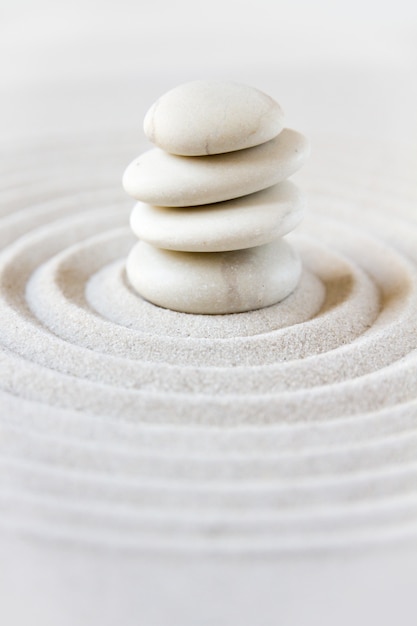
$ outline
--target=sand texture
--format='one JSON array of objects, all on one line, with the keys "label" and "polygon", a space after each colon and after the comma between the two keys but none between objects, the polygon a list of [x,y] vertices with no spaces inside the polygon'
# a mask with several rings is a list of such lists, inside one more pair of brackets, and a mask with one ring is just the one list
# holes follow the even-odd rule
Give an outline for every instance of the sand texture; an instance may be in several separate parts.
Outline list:
[{"label": "sand texture", "polygon": [[136,240],[128,226],[133,202],[121,190],[122,169],[140,151],[127,132],[102,137],[91,135],[3,148],[0,183],[0,397],[1,531],[46,546],[114,550],[116,554],[211,557],[294,558],[298,555],[333,554],[417,543],[417,199],[414,156],[404,148],[312,137],[313,156],[294,180],[309,196],[306,220],[287,238],[302,257],[303,271],[299,286],[284,302],[259,311],[225,316],[188,315],[161,309],[137,297],[125,281],[124,260]]}]

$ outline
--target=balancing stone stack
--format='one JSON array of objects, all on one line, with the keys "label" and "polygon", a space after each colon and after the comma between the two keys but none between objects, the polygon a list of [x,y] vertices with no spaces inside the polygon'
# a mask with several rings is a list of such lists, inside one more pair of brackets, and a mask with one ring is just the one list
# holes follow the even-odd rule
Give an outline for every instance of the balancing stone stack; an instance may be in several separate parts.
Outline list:
[{"label": "balancing stone stack", "polygon": [[135,290],[146,299],[160,306],[182,312],[201,314],[223,314],[254,310],[280,302],[296,288],[301,270],[301,263],[296,253],[282,237],[297,226],[302,219],[305,203],[304,195],[293,183],[285,180],[301,167],[308,155],[310,145],[302,135],[290,129],[283,129],[283,114],[279,105],[267,95],[253,88],[229,82],[196,81],[182,85],[166,93],[147,112],[144,123],[145,134],[157,147],[141,155],[127,167],[122,181],[126,192],[138,200],[131,214],[131,228],[140,240],[131,251],[126,266],[128,279]]}]

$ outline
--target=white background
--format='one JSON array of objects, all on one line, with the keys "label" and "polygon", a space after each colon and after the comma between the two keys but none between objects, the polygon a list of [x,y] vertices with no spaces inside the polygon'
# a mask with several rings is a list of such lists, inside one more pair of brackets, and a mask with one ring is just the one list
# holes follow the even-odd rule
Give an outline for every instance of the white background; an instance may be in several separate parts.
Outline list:
[{"label": "white background", "polygon": [[202,2],[187,0],[121,0],[117,2],[102,0],[73,0],[64,4],[53,0],[6,0],[1,7],[0,55],[1,71],[0,102],[0,131],[4,137],[122,128],[132,128],[140,137],[143,116],[151,102],[166,90],[184,81],[206,77],[230,79],[254,85],[268,92],[280,102],[287,114],[288,124],[307,132],[326,131],[405,140],[417,138],[416,111],[417,105],[417,4],[411,0],[352,0],[348,3],[328,0],[277,0],[213,0]]}]

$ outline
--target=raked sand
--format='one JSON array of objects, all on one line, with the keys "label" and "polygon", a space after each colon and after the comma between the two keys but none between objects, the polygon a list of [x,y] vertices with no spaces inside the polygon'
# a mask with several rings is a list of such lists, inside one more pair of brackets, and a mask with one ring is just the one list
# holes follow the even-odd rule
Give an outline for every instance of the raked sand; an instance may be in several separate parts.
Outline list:
[{"label": "raked sand", "polygon": [[[0,437],[2,502],[2,531],[46,547],[126,552],[128,559],[195,556],[201,559],[238,557],[237,578],[247,558],[292,559],[315,554],[340,555],[365,549],[385,550],[387,546],[415,545],[417,535],[417,194],[412,159],[406,152],[340,138],[337,143],[312,137],[312,159],[295,178],[310,198],[306,219],[288,238],[302,257],[303,270],[298,289],[280,304],[257,311],[226,316],[188,315],[161,309],[137,297],[127,283],[123,263],[135,241],[128,224],[132,201],[120,189],[123,166],[139,152],[126,132],[105,137],[88,136],[3,150],[1,163],[0,276]],[[280,607],[276,607],[270,623],[280,623]],[[193,616],[181,624],[200,624]],[[164,624],[161,614],[152,624]]]}]

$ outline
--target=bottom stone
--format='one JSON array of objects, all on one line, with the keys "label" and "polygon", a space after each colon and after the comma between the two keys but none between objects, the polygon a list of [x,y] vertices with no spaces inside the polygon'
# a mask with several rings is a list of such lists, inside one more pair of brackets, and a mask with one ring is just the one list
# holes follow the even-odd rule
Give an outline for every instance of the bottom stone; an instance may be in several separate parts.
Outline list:
[{"label": "bottom stone", "polygon": [[248,311],[270,306],[284,299],[296,288],[301,272],[301,263],[295,251],[282,238],[264,245],[242,250],[210,253],[183,252],[160,249],[141,241],[135,245],[128,257],[126,265],[127,276],[132,286],[142,297],[159,306],[182,312],[198,314],[224,314]]}]

